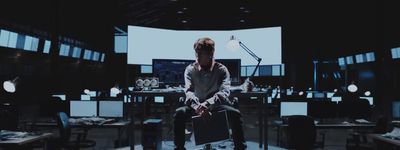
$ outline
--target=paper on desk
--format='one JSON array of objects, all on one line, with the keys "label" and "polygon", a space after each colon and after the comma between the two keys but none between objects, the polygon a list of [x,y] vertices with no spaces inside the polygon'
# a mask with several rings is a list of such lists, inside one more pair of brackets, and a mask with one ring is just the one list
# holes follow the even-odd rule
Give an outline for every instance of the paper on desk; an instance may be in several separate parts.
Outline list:
[{"label": "paper on desk", "polygon": [[371,123],[371,122],[364,119],[356,119],[355,121],[358,123]]},{"label": "paper on desk", "polygon": [[391,132],[388,132],[382,135],[382,136],[391,138],[400,139],[400,128],[395,127]]}]

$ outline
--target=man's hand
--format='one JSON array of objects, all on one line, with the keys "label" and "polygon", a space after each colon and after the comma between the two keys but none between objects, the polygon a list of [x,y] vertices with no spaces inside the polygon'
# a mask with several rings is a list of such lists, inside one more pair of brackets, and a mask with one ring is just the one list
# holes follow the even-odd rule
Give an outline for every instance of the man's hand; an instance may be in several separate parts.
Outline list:
[{"label": "man's hand", "polygon": [[196,113],[202,117],[209,116],[211,115],[211,111],[210,113],[207,106],[207,102],[206,101],[202,103],[201,103],[197,109],[196,108]]}]

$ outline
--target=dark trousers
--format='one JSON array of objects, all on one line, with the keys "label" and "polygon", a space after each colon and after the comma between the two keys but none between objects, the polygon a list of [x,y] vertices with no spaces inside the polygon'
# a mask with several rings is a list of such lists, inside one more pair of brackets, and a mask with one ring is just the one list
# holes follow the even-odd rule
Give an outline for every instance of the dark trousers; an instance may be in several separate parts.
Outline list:
[{"label": "dark trousers", "polygon": [[[239,110],[227,105],[215,105],[217,106],[212,106],[208,109],[212,112],[215,112],[223,110],[226,110],[227,114],[228,120],[232,129],[233,139],[235,147],[235,150],[241,150],[246,148],[246,146],[243,133],[243,129],[242,125],[243,123],[242,116]],[[184,149],[185,139],[185,124],[187,120],[191,118],[191,117],[196,114],[193,112],[195,112],[191,107],[187,106],[177,108],[175,113],[174,120],[174,141],[176,149]]]}]

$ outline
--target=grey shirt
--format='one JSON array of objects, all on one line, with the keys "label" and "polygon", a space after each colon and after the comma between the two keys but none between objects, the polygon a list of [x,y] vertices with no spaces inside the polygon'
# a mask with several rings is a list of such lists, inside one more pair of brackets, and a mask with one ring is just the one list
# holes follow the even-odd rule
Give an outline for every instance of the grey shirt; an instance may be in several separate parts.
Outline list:
[{"label": "grey shirt", "polygon": [[225,66],[220,63],[216,62],[212,65],[210,69],[206,70],[200,67],[200,65],[196,62],[195,62],[186,67],[184,75],[185,83],[185,91],[186,97],[185,104],[190,105],[193,109],[197,109],[200,103],[206,101],[210,104],[231,104],[229,97],[230,93],[229,88],[231,84],[229,71]]}]

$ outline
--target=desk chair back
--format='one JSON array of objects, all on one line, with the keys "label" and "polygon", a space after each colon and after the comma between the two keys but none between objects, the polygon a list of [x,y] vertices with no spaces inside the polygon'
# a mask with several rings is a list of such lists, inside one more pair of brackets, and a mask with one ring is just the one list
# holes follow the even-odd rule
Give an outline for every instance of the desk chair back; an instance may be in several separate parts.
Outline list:
[{"label": "desk chair back", "polygon": [[57,113],[57,125],[59,130],[60,136],[62,142],[68,142],[70,138],[71,134],[71,130],[69,124],[69,118],[66,114],[65,112],[61,112]]},{"label": "desk chair back", "polygon": [[305,150],[312,149],[316,140],[316,128],[314,123],[314,119],[312,117],[300,115],[294,115],[289,117],[288,118],[288,135],[289,147],[292,148],[292,147],[299,150]]}]

